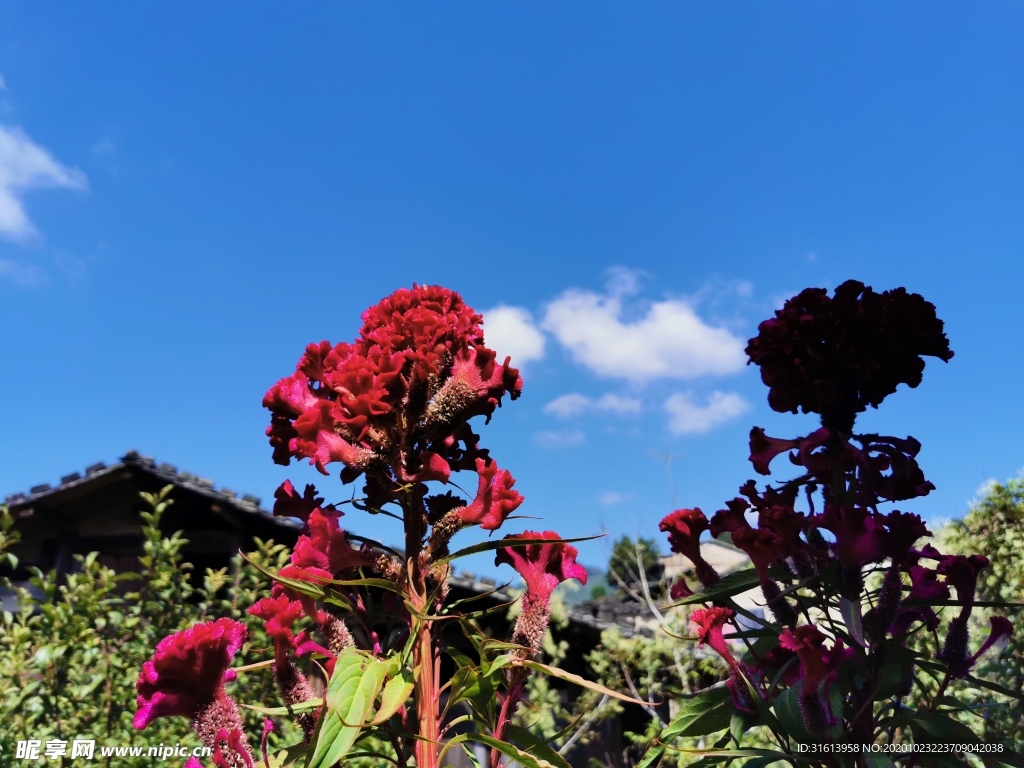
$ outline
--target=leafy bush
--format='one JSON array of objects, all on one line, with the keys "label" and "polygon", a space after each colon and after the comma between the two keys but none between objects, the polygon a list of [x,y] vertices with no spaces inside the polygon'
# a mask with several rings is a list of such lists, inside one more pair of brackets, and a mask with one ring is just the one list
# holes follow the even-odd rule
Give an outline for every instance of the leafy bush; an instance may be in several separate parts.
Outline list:
[{"label": "leafy bush", "polygon": [[[94,760],[102,765],[101,747],[180,745],[199,746],[185,721],[163,719],[143,737],[132,728],[139,671],[162,636],[206,619],[212,613],[248,621],[252,632],[249,644],[242,651],[242,662],[258,661],[267,643],[261,623],[245,616],[245,609],[261,590],[264,580],[257,567],[280,567],[288,559],[288,549],[272,542],[258,542],[257,550],[248,556],[254,566],[237,556],[229,569],[206,572],[201,588],[193,585],[190,565],[183,560],[182,550],[187,542],[178,532],[164,537],[158,526],[169,503],[170,486],[155,495],[143,494],[151,510],[142,514],[144,545],[137,573],[117,573],[99,563],[95,552],[77,558],[77,570],[65,578],[33,568],[29,587],[18,587],[18,612],[4,612],[0,633],[0,704],[3,712],[4,730],[0,762],[2,766],[26,764],[14,756],[17,740],[96,740]],[[262,668],[246,673],[244,683],[253,696],[274,698],[275,691],[269,670]],[[0,556],[13,558],[8,549],[19,539],[10,513],[0,509]],[[107,766],[151,766],[154,758],[124,756],[105,758]],[[254,712],[248,717],[253,727],[260,727],[261,719]]]}]

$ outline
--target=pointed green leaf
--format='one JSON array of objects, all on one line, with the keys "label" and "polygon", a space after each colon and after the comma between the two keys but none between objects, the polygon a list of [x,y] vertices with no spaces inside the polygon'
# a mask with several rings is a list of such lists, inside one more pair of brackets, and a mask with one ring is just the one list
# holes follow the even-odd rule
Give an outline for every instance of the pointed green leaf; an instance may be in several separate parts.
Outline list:
[{"label": "pointed green leaf", "polygon": [[729,727],[732,717],[735,712],[728,689],[720,687],[714,688],[695,698],[686,701],[676,718],[666,727],[661,736],[662,741],[670,741],[678,737],[701,736],[724,730]]},{"label": "pointed green leaf", "polygon": [[574,683],[577,685],[620,700],[643,706],[649,706],[651,702],[639,700],[616,691],[594,682],[585,679],[579,676],[554,667],[549,666],[539,662],[528,660],[523,663],[528,668]]},{"label": "pointed green leaf", "polygon": [[674,603],[670,607],[708,602],[737,595],[756,587],[759,583],[755,569],[751,568],[728,574],[712,586]]},{"label": "pointed green leaf", "polygon": [[349,647],[339,654],[325,696],[325,712],[318,727],[316,742],[306,762],[306,768],[330,768],[340,761],[353,746],[369,716],[391,664],[385,661],[379,661],[368,653]]}]

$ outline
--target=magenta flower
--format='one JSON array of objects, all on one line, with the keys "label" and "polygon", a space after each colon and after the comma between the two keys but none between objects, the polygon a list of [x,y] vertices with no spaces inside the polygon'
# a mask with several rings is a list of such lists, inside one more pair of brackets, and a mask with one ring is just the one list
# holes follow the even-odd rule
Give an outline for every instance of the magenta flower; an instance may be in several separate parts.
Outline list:
[{"label": "magenta flower", "polygon": [[275,596],[264,597],[248,609],[248,613],[264,620],[265,630],[275,645],[275,657],[281,660],[289,651],[294,650],[296,646],[295,637],[292,630],[293,624],[305,614],[301,603],[283,594]]},{"label": "magenta flower", "polygon": [[152,658],[143,665],[137,683],[137,711],[133,720],[134,727],[141,730],[160,717],[182,716],[192,720],[196,732],[207,746],[213,746],[214,738],[221,728],[241,728],[241,718],[234,702],[223,690],[224,682],[235,680],[236,674],[230,667],[231,661],[247,637],[245,625],[230,619],[222,618],[218,620],[195,625],[189,629],[170,635],[159,642]]},{"label": "magenta flower", "polygon": [[821,733],[835,724],[836,720],[821,690],[823,683],[835,677],[835,669],[855,652],[850,649],[845,649],[841,640],[837,640],[831,650],[824,647],[826,636],[814,626],[804,625],[792,630],[784,629],[779,638],[779,646],[796,654],[800,661],[800,669],[803,686],[799,701],[805,724],[811,733]]},{"label": "magenta flower", "polygon": [[879,294],[859,282],[850,280],[837,287],[832,298],[825,289],[808,289],[788,300],[775,317],[760,324],[758,335],[750,341],[746,350],[751,362],[760,367],[762,380],[769,388],[769,405],[778,412],[820,413],[825,426],[833,427],[848,435],[858,412],[877,406],[902,383],[914,388],[921,382],[925,355],[948,361],[953,356],[934,307],[917,294],[911,294],[901,288]]},{"label": "magenta flower", "polygon": [[719,576],[703,556],[700,549],[701,534],[709,528],[709,522],[703,513],[699,508],[677,510],[662,519],[659,525],[660,531],[668,533],[671,551],[684,555],[693,563],[698,580],[705,586],[709,586],[719,580]]},{"label": "magenta flower", "polygon": [[529,649],[529,656],[535,655],[540,649],[544,633],[550,619],[550,596],[560,583],[572,578],[585,585],[587,581],[586,569],[574,561],[579,552],[571,545],[558,541],[561,537],[553,531],[538,532],[526,531],[521,534],[508,536],[504,539],[531,539],[537,543],[517,544],[497,550],[495,565],[503,563],[509,564],[520,574],[526,586],[522,607],[513,634],[513,641]]}]

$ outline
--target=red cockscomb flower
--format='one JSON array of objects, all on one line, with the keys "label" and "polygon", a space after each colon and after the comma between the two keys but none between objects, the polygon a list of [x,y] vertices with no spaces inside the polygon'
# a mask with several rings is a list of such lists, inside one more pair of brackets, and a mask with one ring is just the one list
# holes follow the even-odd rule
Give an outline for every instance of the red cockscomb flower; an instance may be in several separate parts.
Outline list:
[{"label": "red cockscomb flower", "polygon": [[523,496],[513,489],[515,480],[507,470],[500,469],[495,461],[478,458],[475,462],[478,475],[478,488],[476,496],[472,502],[455,512],[463,525],[477,524],[485,530],[493,531],[500,527],[508,516],[523,503]]},{"label": "red cockscomb flower", "polygon": [[526,586],[521,610],[513,634],[513,641],[530,649],[530,657],[538,653],[550,616],[550,596],[559,584],[571,578],[585,585],[587,581],[587,570],[575,561],[579,551],[571,545],[558,541],[561,537],[553,531],[538,532],[526,531],[520,534],[505,537],[505,539],[528,539],[535,543],[517,544],[497,550],[495,565],[503,563],[511,565],[522,577]]}]

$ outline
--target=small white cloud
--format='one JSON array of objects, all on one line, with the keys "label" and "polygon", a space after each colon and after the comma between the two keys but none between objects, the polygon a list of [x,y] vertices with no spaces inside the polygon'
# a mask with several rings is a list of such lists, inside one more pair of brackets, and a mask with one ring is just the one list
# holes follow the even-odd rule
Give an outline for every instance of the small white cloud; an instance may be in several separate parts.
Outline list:
[{"label": "small white cloud", "polygon": [[34,287],[46,283],[46,273],[42,268],[36,265],[26,264],[7,259],[0,259],[0,280],[7,280],[20,287]]},{"label": "small white cloud", "polygon": [[561,431],[542,431],[535,434],[534,439],[538,446],[547,449],[561,449],[580,446],[586,443],[586,436],[584,432],[580,430],[565,430]]},{"label": "small white cloud", "polygon": [[570,393],[561,396],[550,402],[543,409],[545,413],[553,414],[561,418],[570,418],[581,414],[587,410],[592,406],[592,401],[585,396],[579,393]]},{"label": "small white cloud", "polygon": [[626,494],[613,491],[606,491],[598,494],[597,499],[598,503],[603,506],[614,506],[629,500],[633,498],[633,494]]},{"label": "small white cloud", "polygon": [[736,294],[742,298],[749,298],[753,296],[754,292],[754,284],[750,281],[738,281],[735,286]]},{"label": "small white cloud", "polygon": [[486,345],[497,352],[499,362],[504,360],[504,356],[510,356],[512,365],[520,365],[544,358],[545,346],[545,338],[537,328],[529,312],[525,308],[500,305],[481,313],[484,317],[484,332]]},{"label": "small white cloud", "polygon": [[814,251],[809,251],[806,256],[808,261],[813,262],[817,261],[817,253]]},{"label": "small white cloud", "polygon": [[570,352],[575,360],[600,376],[620,378],[639,383],[659,378],[690,379],[705,375],[734,374],[745,366],[744,342],[727,330],[710,326],[699,317],[691,303],[680,300],[666,300],[651,304],[644,316],[636,320],[624,320],[622,298],[637,291],[637,273],[620,269],[613,271],[605,294],[575,289],[568,289],[547,306],[542,327],[553,334]]},{"label": "small white cloud", "polygon": [[691,392],[673,394],[664,402],[664,409],[669,415],[669,429],[674,434],[702,434],[708,432],[717,426],[746,412],[750,406],[739,394],[714,391],[709,397],[706,405],[699,405]]},{"label": "small white cloud", "polygon": [[588,411],[600,411],[609,412],[621,415],[638,414],[642,411],[642,404],[639,399],[610,394],[606,394],[595,400],[578,393],[570,393],[561,396],[550,402],[544,408],[544,412],[555,415],[560,418],[570,418]]},{"label": "small white cloud", "polygon": [[22,200],[24,193],[36,188],[54,188],[83,189],[87,187],[86,177],[80,171],[63,166],[19,128],[0,126],[0,235],[18,241],[26,240],[37,234],[37,230],[27,216]]}]

